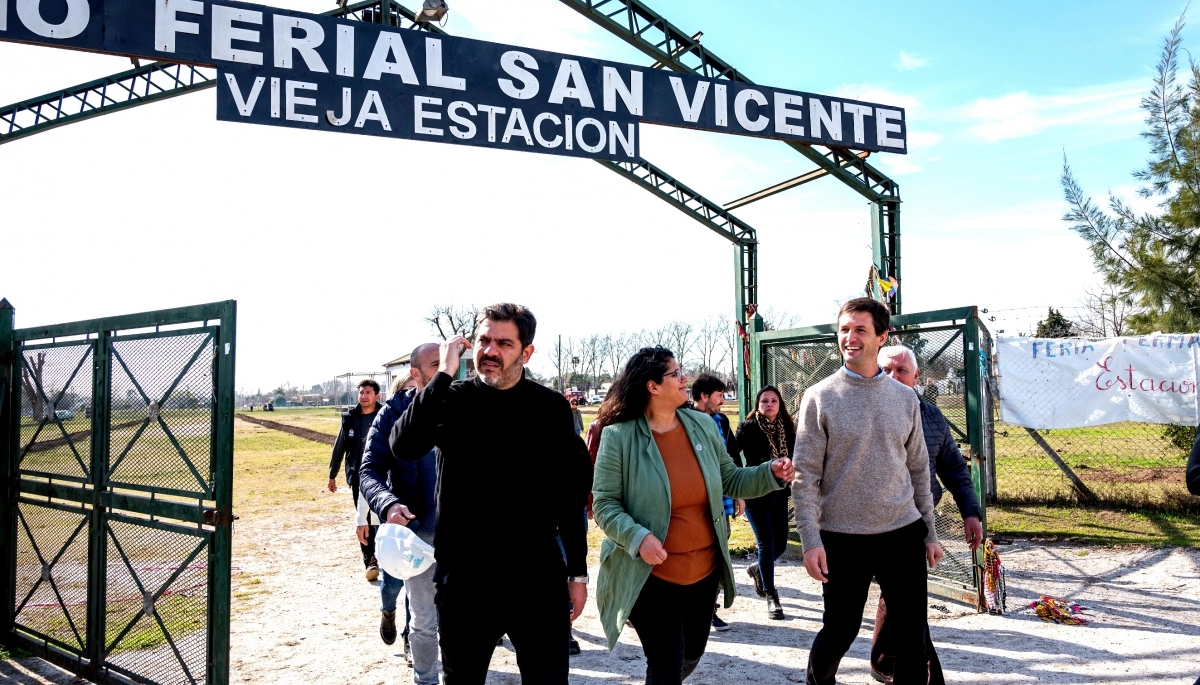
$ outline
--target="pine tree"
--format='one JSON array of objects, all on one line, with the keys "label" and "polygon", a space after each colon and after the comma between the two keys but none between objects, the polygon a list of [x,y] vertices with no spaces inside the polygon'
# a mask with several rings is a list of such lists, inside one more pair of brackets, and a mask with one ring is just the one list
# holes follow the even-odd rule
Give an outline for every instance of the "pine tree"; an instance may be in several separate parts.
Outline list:
[{"label": "pine tree", "polygon": [[1108,212],[1093,203],[1078,184],[1065,156],[1061,184],[1070,208],[1063,218],[1088,243],[1097,269],[1108,283],[1134,304],[1135,311],[1128,318],[1132,333],[1200,331],[1200,65],[1189,59],[1190,77],[1185,87],[1176,81],[1184,19],[1182,15],[1165,41],[1152,90],[1141,102],[1147,128],[1141,135],[1149,142],[1150,157],[1145,168],[1133,173],[1134,178],[1143,183],[1138,195],[1147,198],[1162,198],[1157,214],[1137,214],[1128,204],[1109,193]]},{"label": "pine tree", "polygon": [[1048,308],[1048,314],[1046,318],[1038,323],[1034,337],[1039,338],[1059,338],[1072,337],[1077,335],[1075,324],[1062,315],[1059,311],[1052,308]]}]

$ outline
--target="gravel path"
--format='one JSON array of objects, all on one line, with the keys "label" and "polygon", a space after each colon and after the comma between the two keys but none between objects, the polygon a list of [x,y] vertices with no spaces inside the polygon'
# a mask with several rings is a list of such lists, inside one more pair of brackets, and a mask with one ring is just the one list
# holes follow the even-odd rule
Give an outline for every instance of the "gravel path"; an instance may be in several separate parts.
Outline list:
[{"label": "gravel path", "polygon": [[[1155,683],[1191,685],[1200,673],[1200,549],[1104,549],[1020,541],[999,549],[1009,573],[1009,616],[980,615],[954,604],[931,599],[932,634],[950,682],[1027,683]],[[261,578],[250,594],[235,598],[232,634],[233,683],[343,683],[347,685],[401,684],[412,680],[397,649],[378,640],[378,588],[364,581],[353,538],[350,512],[309,518],[239,521],[235,536],[235,562],[249,578]],[[820,586],[807,577],[797,559],[784,559],[778,579],[787,621],[767,621],[764,604],[753,595],[741,561],[736,577],[745,580],[734,608],[719,614],[734,627],[726,633],[713,633],[705,659],[688,682],[695,685],[722,685],[749,681],[764,684],[803,682],[804,661],[821,616]],[[575,628],[584,653],[572,659],[572,684],[640,683],[645,664],[635,634],[627,629],[613,653],[606,652],[594,604],[590,603]],[[1041,594],[1050,594],[1091,606],[1092,625],[1067,626],[1041,622],[1024,605]],[[867,661],[871,625],[869,619],[839,672],[839,683],[870,683]],[[0,663],[0,683],[66,683],[69,679],[31,673],[35,668],[52,673],[36,660]],[[515,685],[520,682],[508,642],[494,654],[489,685]]]}]

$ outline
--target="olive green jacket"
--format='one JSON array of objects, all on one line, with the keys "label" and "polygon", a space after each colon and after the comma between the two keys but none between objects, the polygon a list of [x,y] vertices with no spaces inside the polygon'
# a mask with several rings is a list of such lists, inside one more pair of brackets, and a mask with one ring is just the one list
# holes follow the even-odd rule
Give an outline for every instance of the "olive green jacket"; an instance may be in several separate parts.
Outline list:
[{"label": "olive green jacket", "polygon": [[[639,547],[646,535],[652,533],[665,544],[671,513],[671,496],[668,476],[646,418],[605,426],[602,433],[595,468],[593,486],[593,518],[606,535],[601,547],[596,599],[609,650],[613,648],[653,567],[638,556]],[[770,462],[751,468],[737,467],[729,456],[711,417],[699,412],[680,408],[677,414],[692,444],[702,472],[708,495],[710,512],[720,552],[721,585],[725,590],[725,607],[731,606],[736,592],[728,550],[722,494],[733,498],[755,498],[781,488],[782,484],[772,475]]]}]

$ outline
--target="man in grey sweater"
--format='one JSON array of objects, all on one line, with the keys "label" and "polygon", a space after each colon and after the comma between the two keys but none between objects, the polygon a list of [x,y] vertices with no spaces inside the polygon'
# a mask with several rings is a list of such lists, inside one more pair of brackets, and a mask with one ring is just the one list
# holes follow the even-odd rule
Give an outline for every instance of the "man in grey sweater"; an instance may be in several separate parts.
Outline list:
[{"label": "man in grey sweater", "polygon": [[871,579],[877,579],[889,610],[889,620],[896,635],[895,685],[925,685],[928,675],[924,639],[926,633],[927,567],[932,569],[943,556],[934,525],[928,454],[923,435],[918,397],[911,390],[881,372],[876,355],[889,336],[890,314],[885,306],[867,297],[845,302],[838,317],[838,344],[846,366],[805,392],[799,411],[794,461],[797,477],[792,487],[797,523],[803,546],[805,567],[813,578],[823,583],[824,608],[823,625],[811,646],[807,675],[808,685],[834,685],[838,665],[858,634]]}]

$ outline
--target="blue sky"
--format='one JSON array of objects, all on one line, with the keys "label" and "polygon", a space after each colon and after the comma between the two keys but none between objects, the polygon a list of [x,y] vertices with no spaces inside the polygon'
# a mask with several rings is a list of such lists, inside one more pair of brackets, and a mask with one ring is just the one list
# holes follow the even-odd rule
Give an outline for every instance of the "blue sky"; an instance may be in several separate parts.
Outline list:
[{"label": "blue sky", "polygon": [[[0,293],[16,305],[21,326],[230,298],[239,300],[239,387],[313,384],[341,372],[375,368],[430,336],[421,318],[433,304],[518,300],[539,314],[539,346],[548,350],[552,336],[629,330],[726,313],[732,308],[732,251],[720,238],[621,178],[585,160],[217,123],[212,90],[78,124],[1,147],[0,185],[9,245],[20,257],[0,271]],[[906,106],[912,154],[870,158],[901,184],[905,305],[908,312],[976,304],[998,313],[993,329],[1028,330],[1048,305],[1070,309],[1096,280],[1084,243],[1066,229],[1058,182],[1064,150],[1089,193],[1133,196],[1132,172],[1146,157],[1138,99],[1147,92],[1163,39],[1183,8],[1182,3],[917,3],[707,2],[654,0],[651,5],[758,83]],[[838,300],[857,294],[870,263],[868,210],[857,194],[826,178],[737,211],[760,234],[760,304],[790,311],[804,324],[828,321]],[[812,168],[781,143],[646,126],[642,155],[714,200],[724,203]],[[450,32],[488,40],[643,64],[647,58],[554,0],[451,0]],[[0,101],[11,102],[128,68],[128,60],[0,43]],[[323,0],[276,2],[315,13],[333,5]]]}]

